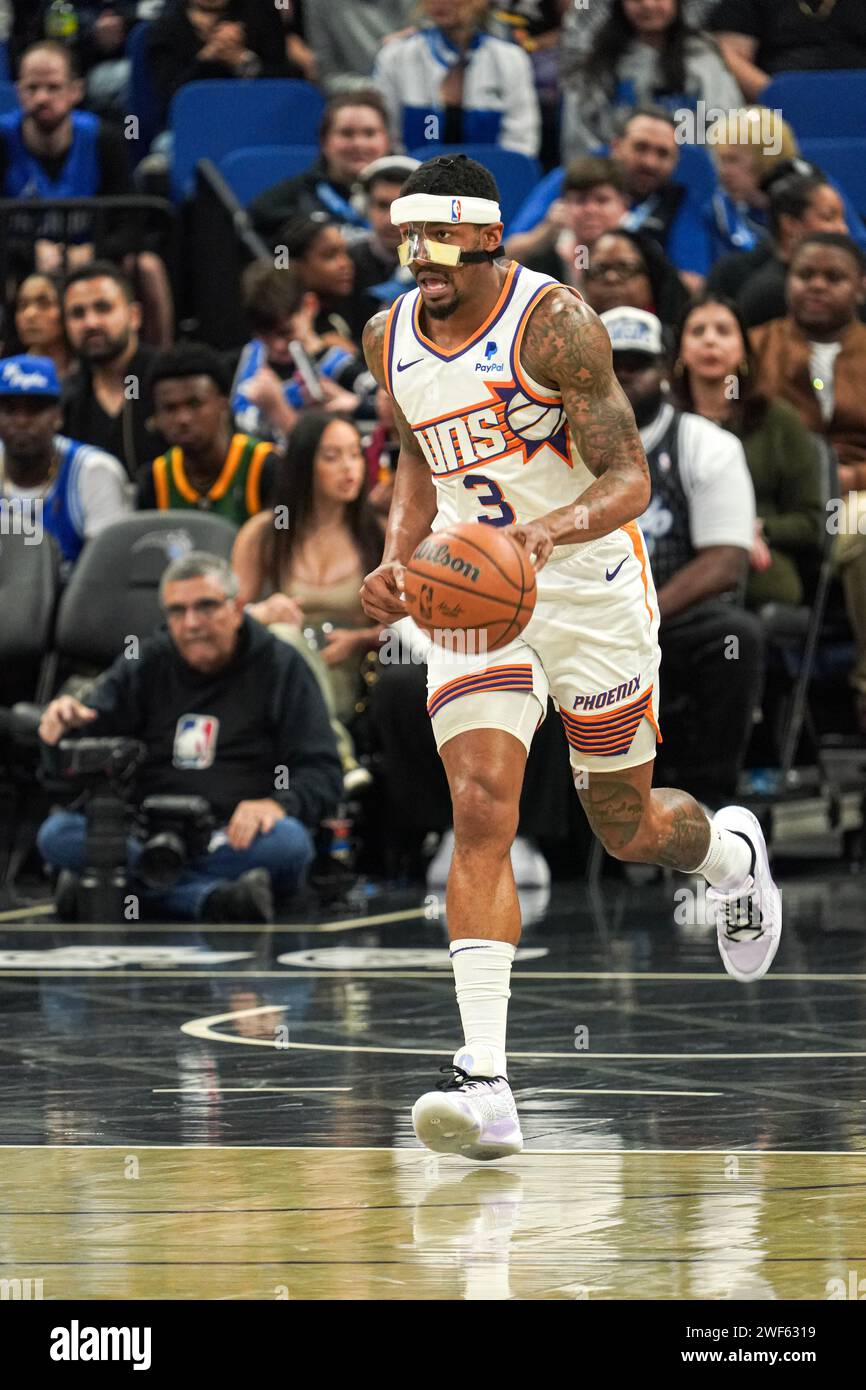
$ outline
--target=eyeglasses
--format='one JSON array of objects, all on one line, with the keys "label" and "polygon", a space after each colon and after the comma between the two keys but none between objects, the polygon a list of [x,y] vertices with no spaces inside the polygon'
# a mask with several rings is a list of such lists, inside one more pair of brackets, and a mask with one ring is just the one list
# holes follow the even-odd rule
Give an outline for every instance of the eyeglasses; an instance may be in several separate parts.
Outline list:
[{"label": "eyeglasses", "polygon": [[590,280],[600,279],[606,276],[613,276],[618,282],[647,273],[645,265],[635,260],[630,262],[624,261],[613,262],[591,265],[585,270],[585,279]]},{"label": "eyeglasses", "polygon": [[208,598],[200,600],[189,605],[177,604],[166,605],[163,610],[169,621],[182,620],[188,612],[192,612],[196,617],[209,618],[213,617],[219,609],[227,603],[229,599],[225,597],[221,599]]}]

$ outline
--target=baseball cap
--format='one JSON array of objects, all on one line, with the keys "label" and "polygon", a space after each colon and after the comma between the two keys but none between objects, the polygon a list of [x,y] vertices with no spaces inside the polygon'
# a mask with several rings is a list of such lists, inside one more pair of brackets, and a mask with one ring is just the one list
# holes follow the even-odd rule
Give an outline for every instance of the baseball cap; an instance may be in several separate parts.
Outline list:
[{"label": "baseball cap", "polygon": [[643,352],[649,355],[658,356],[664,352],[661,323],[657,316],[647,311],[625,306],[621,306],[603,312],[600,317],[608,332],[614,353],[618,351]]},{"label": "baseball cap", "polygon": [[48,358],[23,355],[0,359],[0,397],[41,397],[60,400],[62,393],[61,387],[54,362]]}]

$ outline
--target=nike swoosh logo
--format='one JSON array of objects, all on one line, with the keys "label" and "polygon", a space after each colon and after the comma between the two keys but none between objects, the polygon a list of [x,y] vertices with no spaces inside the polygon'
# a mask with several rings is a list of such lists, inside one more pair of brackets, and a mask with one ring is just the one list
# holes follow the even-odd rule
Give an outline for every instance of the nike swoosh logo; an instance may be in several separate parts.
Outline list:
[{"label": "nike swoosh logo", "polygon": [[400,360],[397,364],[397,371],[401,372],[416,364],[423,359],[419,358],[417,359],[413,359],[411,362],[403,364]]},{"label": "nike swoosh logo", "polygon": [[629,556],[625,556],[611,573],[610,569],[606,569],[606,580],[610,581],[614,579]]}]

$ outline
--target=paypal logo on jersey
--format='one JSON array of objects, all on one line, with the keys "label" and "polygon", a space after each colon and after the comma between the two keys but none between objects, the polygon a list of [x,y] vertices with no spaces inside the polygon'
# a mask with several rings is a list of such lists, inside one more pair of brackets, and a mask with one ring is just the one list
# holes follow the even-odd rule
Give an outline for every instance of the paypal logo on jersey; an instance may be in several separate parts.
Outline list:
[{"label": "paypal logo on jersey", "polygon": [[474,371],[487,374],[504,372],[505,364],[501,362],[494,362],[492,359],[496,357],[499,351],[497,343],[493,340],[488,340],[484,349],[484,353],[485,361],[476,363]]}]

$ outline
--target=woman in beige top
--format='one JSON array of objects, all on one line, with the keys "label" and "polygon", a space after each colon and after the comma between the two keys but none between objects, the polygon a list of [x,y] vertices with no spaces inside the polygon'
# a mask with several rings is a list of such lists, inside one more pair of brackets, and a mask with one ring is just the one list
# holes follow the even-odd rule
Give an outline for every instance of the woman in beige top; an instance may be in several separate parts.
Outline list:
[{"label": "woman in beige top", "polygon": [[361,665],[367,652],[378,647],[380,627],[371,627],[362,610],[359,593],[363,577],[380,563],[383,540],[381,526],[366,500],[366,463],[357,426],[345,417],[318,410],[305,411],[292,434],[278,473],[273,507],[251,518],[240,530],[233,549],[232,564],[240,582],[241,595],[252,616],[268,626],[279,625],[279,634],[302,649],[314,643],[326,667],[332,702],[338,718],[345,722],[355,711]]}]

